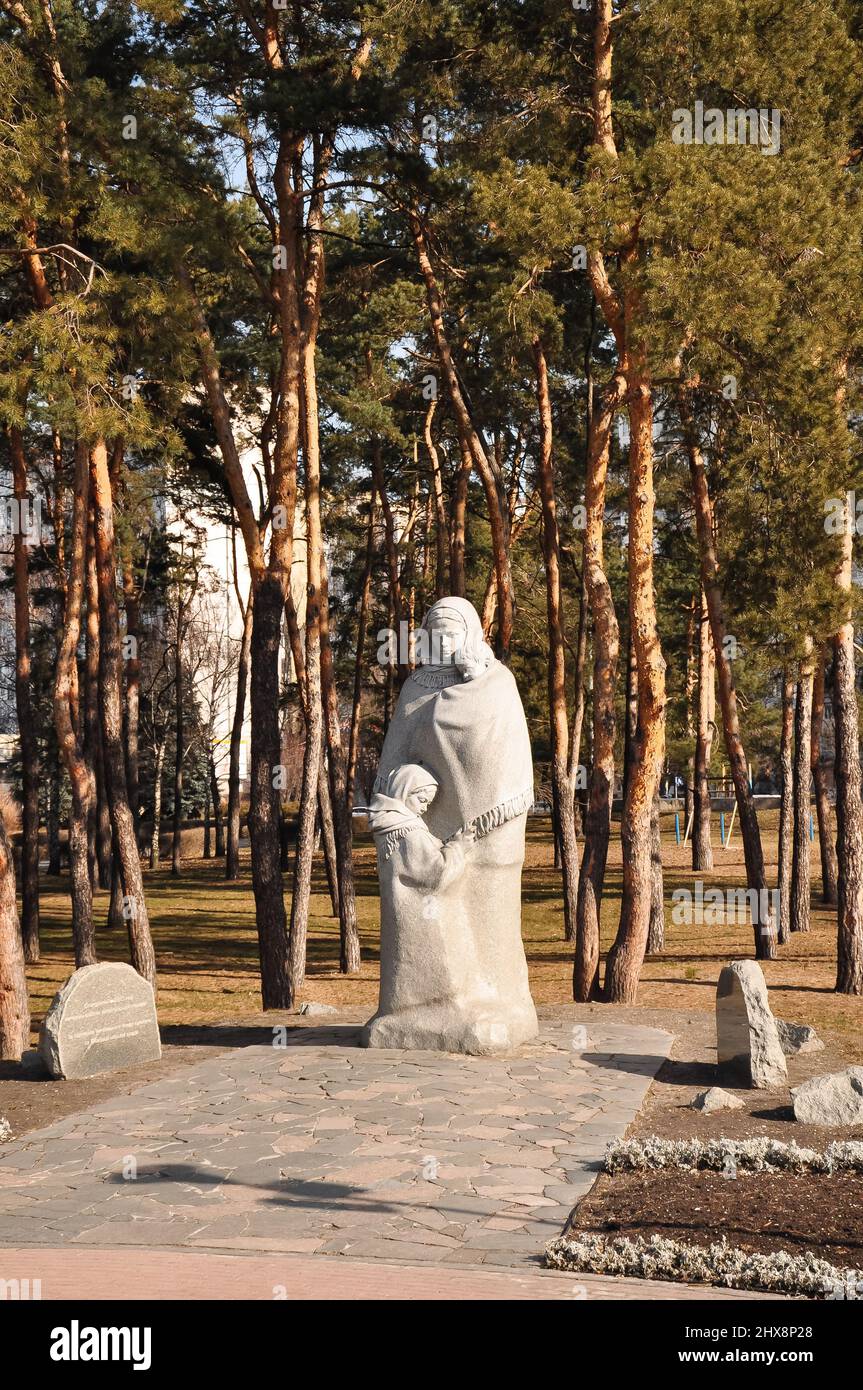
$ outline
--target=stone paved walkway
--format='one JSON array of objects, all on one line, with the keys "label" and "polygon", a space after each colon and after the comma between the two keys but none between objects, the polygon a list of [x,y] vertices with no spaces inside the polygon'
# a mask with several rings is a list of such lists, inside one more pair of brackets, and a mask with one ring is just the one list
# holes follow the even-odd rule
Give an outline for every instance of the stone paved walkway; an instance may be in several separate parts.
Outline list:
[{"label": "stone paved walkway", "polygon": [[538,1041],[505,1058],[484,1059],[432,1053],[362,1050],[354,1026],[289,1030],[286,1044],[232,1050],[5,1145],[0,1152],[0,1247],[116,1247],[344,1255],[364,1260],[538,1269],[545,1242],[556,1235],[594,1179],[608,1140],[625,1132],[672,1043],[672,1035],[652,1029],[611,1024],[576,1030],[562,1021],[546,1021]]}]

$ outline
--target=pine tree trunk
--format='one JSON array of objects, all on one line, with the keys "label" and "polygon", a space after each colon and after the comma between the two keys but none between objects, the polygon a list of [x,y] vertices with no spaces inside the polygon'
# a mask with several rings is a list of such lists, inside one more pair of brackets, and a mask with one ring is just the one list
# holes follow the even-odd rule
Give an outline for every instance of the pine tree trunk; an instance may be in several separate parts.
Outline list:
[{"label": "pine tree trunk", "polygon": [[[339,918],[338,869],[332,801],[328,773],[322,749],[318,762],[317,825],[320,839],[323,843],[326,874],[333,916]],[[309,697],[304,653],[294,603],[289,595],[285,608],[289,637],[306,729],[308,729],[309,709]]]},{"label": "pine tree trunk", "polygon": [[359,971],[361,962],[354,886],[351,812],[347,800],[346,766],[341,731],[334,667],[329,635],[328,606],[328,587],[325,561],[322,561],[321,608],[321,678],[325,736],[328,753],[331,797],[338,873],[338,904],[340,927],[340,971],[351,975]]},{"label": "pine tree trunk", "polygon": [[59,751],[52,760],[48,792],[47,832],[48,850],[48,873],[53,876],[59,876],[61,871],[60,814],[61,784]]},{"label": "pine tree trunk", "polygon": [[17,911],[14,862],[3,819],[0,815],[0,1061],[18,1061],[29,1047],[30,1037],[30,1021],[28,991],[23,946]]},{"label": "pine tree trunk", "polygon": [[[75,449],[75,473],[70,572],[66,592],[62,634],[55,675],[53,709],[60,754],[67,769],[72,791],[69,843],[73,939],[77,966],[92,963],[96,959],[93,944],[92,893],[88,868],[88,819],[93,790],[92,772],[82,754],[77,723],[77,673],[76,658],[85,581],[87,521],[89,494],[89,466],[86,446],[79,439]],[[36,247],[35,230],[28,229],[29,248],[23,266],[37,307],[44,311],[53,308],[54,302],[41,257]],[[58,567],[63,574],[65,557],[61,476],[63,449],[56,431],[52,436],[56,486],[55,531]],[[55,62],[50,63],[56,93],[62,91],[63,74]]]},{"label": "pine tree trunk", "polygon": [[822,901],[834,905],[838,902],[838,873],[834,837],[824,769],[821,759],[821,740],[823,727],[825,700],[825,677],[826,651],[820,650],[814,677],[811,731],[811,767],[817,813],[822,883]]},{"label": "pine tree trunk", "polygon": [[277,422],[272,502],[285,508],[285,525],[273,533],[269,562],[265,560],[257,519],[249,496],[231,422],[231,412],[221,382],[218,358],[186,266],[177,265],[178,278],[190,295],[193,319],[210,409],[253,580],[254,600],[250,654],[251,750],[249,829],[264,1008],[290,1008],[291,995],[289,972],[289,936],[280,863],[279,826],[279,799],[274,780],[280,761],[278,665],[283,608],[290,585],[296,493],[296,465],[299,424],[299,336],[295,328],[299,316],[295,276],[299,204],[291,187],[291,159],[280,154],[276,172],[280,210],[284,211],[283,244],[292,243],[286,268],[278,277],[280,316],[279,408]]},{"label": "pine tree trunk", "polygon": [[91,485],[93,489],[97,567],[99,586],[101,623],[100,660],[102,729],[106,778],[117,852],[120,860],[132,965],[156,989],[156,968],[134,823],[128,799],[123,733],[121,641],[116,582],[116,551],[114,533],[112,496],[104,440],[99,439],[91,450]]},{"label": "pine tree trunk", "polygon": [[392,612],[389,626],[398,634],[396,663],[393,675],[393,684],[397,679],[399,687],[407,677],[410,668],[403,655],[409,624],[408,602],[405,597],[395,533],[395,520],[387,492],[380,441],[375,439],[372,446],[373,469],[372,474],[374,487],[380,499],[384,528],[384,544]]},{"label": "pine tree trunk", "polygon": [[97,826],[100,819],[100,790],[97,769],[97,745],[101,740],[99,729],[99,631],[98,586],[95,561],[95,544],[91,511],[87,543],[85,650],[83,674],[83,747],[84,755],[95,774],[96,795],[91,801],[88,817],[88,869],[92,893],[96,890],[100,877],[100,867],[97,862]]},{"label": "pine tree trunk", "polygon": [[[734,786],[747,875],[747,890],[754,890],[760,903],[769,903],[759,825],[749,781],[747,762],[740,731],[737,699],[730,662],[725,647],[726,628],[723,599],[718,577],[718,560],[715,551],[712,510],[702,452],[696,441],[693,421],[685,392],[681,391],[678,396],[692,479],[702,584],[707,602],[716,664],[726,749]],[[777,924],[769,907],[764,921],[753,920],[756,959],[775,959],[776,953]]]},{"label": "pine tree trunk", "polygon": [[139,651],[140,633],[140,608],[131,556],[127,554],[123,559],[123,583],[128,653],[125,658],[125,688],[126,698],[125,713],[126,761],[129,802],[135,829],[136,841],[140,843],[140,757],[139,738],[141,665]]},{"label": "pine tree trunk", "polygon": [[325,720],[322,669],[322,624],[327,595],[323,577],[324,562],[320,488],[320,463],[315,365],[315,332],[317,321],[318,287],[309,286],[311,298],[311,329],[304,347],[302,363],[307,544],[306,551],[307,578],[306,637],[304,679],[296,659],[298,680],[303,679],[306,736],[290,927],[291,959],[291,981],[294,994],[304,983],[315,833]]},{"label": "pine tree trunk", "polygon": [[176,642],[174,680],[174,719],[175,753],[173,791],[173,809],[171,871],[172,876],[180,876],[182,869],[182,858],[181,841],[183,806],[183,776],[185,747],[184,712],[184,697],[182,638],[183,626],[182,618],[183,610],[182,600],[178,596],[176,620]]},{"label": "pine tree trunk", "polygon": [[[344,973],[357,973],[361,963],[354,884],[351,809],[348,800],[346,757],[342,739],[334,665],[330,640],[328,578],[321,530],[320,535],[320,683],[336,852],[340,938],[340,970]],[[302,293],[303,344],[301,358],[302,404],[307,468],[316,471],[318,484],[313,493],[320,521],[319,418],[315,356],[324,272],[323,238],[319,234],[322,218],[322,201],[313,195],[309,213],[309,224],[312,229]],[[383,509],[387,501],[381,470],[377,485]],[[310,715],[314,716],[315,695],[308,682]],[[320,157],[325,171],[328,157],[325,151]],[[371,364],[367,353],[367,371]]]},{"label": "pine tree trunk", "polygon": [[244,615],[243,631],[237,669],[235,705],[230,738],[227,822],[226,879],[232,882],[240,878],[239,842],[240,838],[240,759],[247,690],[253,614],[251,590]]},{"label": "pine tree trunk", "polygon": [[448,594],[451,546],[439,456],[432,434],[432,423],[437,403],[434,399],[429,404],[424,423],[424,437],[432,469],[432,491],[435,513],[435,600],[440,599]]},{"label": "pine tree trunk", "polygon": [[112,856],[110,878],[110,894],[107,918],[107,929],[114,931],[121,931],[126,924],[122,870],[119,854],[115,847]]},{"label": "pine tree trunk", "polygon": [[157,869],[160,863],[161,808],[162,804],[162,778],[165,750],[165,739],[163,738],[159,743],[155,752],[154,761],[153,810],[153,824],[150,848],[149,865],[151,869]]},{"label": "pine tree trunk", "polygon": [[338,857],[336,847],[335,827],[332,806],[332,798],[328,772],[323,754],[319,761],[318,786],[318,824],[324,852],[324,861],[332,916],[340,919],[339,897]]},{"label": "pine tree trunk", "polygon": [[801,662],[796,697],[794,728],[794,806],[791,896],[791,932],[809,932],[811,924],[811,867],[810,844],[811,792],[811,730],[814,672],[813,642],[809,637],[806,641],[806,654]]},{"label": "pine tree trunk", "polygon": [[203,858],[208,860],[212,857],[211,834],[211,802],[212,794],[208,776],[207,783],[205,787],[204,817],[203,836]]},{"label": "pine tree trunk", "polygon": [[289,973],[289,937],[280,860],[279,823],[279,795],[274,783],[280,760],[278,664],[284,591],[277,577],[268,571],[261,577],[254,596],[251,654],[251,777],[249,823],[252,854],[252,872],[261,967],[263,1008],[288,1009],[294,1004]]},{"label": "pine tree trunk", "polygon": [[576,817],[576,829],[583,825],[586,808],[581,806],[580,795],[587,789],[579,785],[582,780],[579,775],[585,711],[586,707],[585,672],[587,661],[588,633],[588,603],[586,581],[586,568],[584,564],[584,551],[582,547],[582,571],[579,598],[579,614],[573,682],[574,691],[573,710],[570,732],[569,765],[569,780]]},{"label": "pine tree trunk", "polygon": [[376,491],[373,484],[370,496],[366,551],[360,600],[354,668],[354,680],[351,719],[346,772],[346,797],[349,810],[353,808],[356,769],[359,752],[362,703],[362,685],[374,552],[374,537],[376,506]]},{"label": "pine tree trunk", "polygon": [[[858,707],[856,690],[853,622],[849,616],[833,639],[833,706],[836,737],[835,772],[836,787],[838,886],[837,991],[849,995],[863,995],[863,791],[861,784]],[[853,517],[846,515],[841,564],[837,572],[837,585],[847,603],[850,616],[853,561]]]},{"label": "pine tree trunk", "polygon": [[280,847],[279,862],[280,868],[283,874],[289,870],[291,861],[290,823],[285,803],[280,803],[279,818],[279,843]]},{"label": "pine tree trunk", "polygon": [[546,357],[541,339],[536,336],[533,347],[540,432],[540,447],[538,463],[542,512],[542,541],[545,572],[548,645],[548,693],[552,756],[552,779],[556,814],[557,840],[563,884],[564,935],[566,940],[574,940],[576,932],[579,870],[575,820],[574,788],[569,777],[569,744],[563,602],[560,568],[560,546],[555,497],[552,414]]},{"label": "pine tree trunk", "polygon": [[61,640],[57,658],[53,702],[54,719],[60,753],[69,778],[71,793],[69,828],[69,854],[72,909],[72,930],[76,967],[91,964],[96,961],[92,909],[92,891],[88,862],[88,820],[94,790],[92,771],[84,755],[75,722],[76,659],[81,627],[81,610],[85,592],[87,535],[90,480],[87,446],[80,442],[76,445],[73,514],[69,540],[70,566]]},{"label": "pine tree trunk", "polygon": [[[54,431],[52,438],[54,485],[52,515],[52,528],[54,532],[57,579],[52,612],[57,637],[54,650],[55,660],[55,673],[61,647],[67,589],[65,538],[65,487],[63,479],[63,449],[61,437]],[[50,767],[47,814],[48,875],[59,876],[62,870],[62,851],[60,833],[63,759],[53,722],[53,701],[52,697],[52,740],[49,734],[47,756]]]},{"label": "pine tree trunk", "polygon": [[433,504],[432,493],[429,488],[426,493],[424,523],[422,543],[422,559],[419,584],[421,607],[424,611],[430,602],[430,585],[429,585],[431,546],[433,531],[432,512]]},{"label": "pine tree trunk", "polygon": [[698,650],[698,713],[696,737],[693,822],[692,827],[692,866],[694,871],[711,871],[714,866],[711,838],[711,810],[709,780],[709,770],[713,739],[712,700],[714,684],[714,668],[709,619],[705,600],[702,592],[698,626],[699,639]]},{"label": "pine tree trunk", "polygon": [[662,860],[660,804],[658,790],[654,797],[651,815],[651,896],[650,919],[646,953],[652,955],[661,953],[665,945],[664,882]]},{"label": "pine tree trunk", "polygon": [[[553,847],[553,866],[555,871],[559,872],[561,868],[561,844],[560,817],[558,808],[559,798],[559,784],[555,774],[553,760],[550,766],[551,788],[551,807],[550,824]],[[572,939],[572,934],[565,923],[564,935],[567,940]]]},{"label": "pine tree trunk", "polygon": [[781,787],[778,857],[779,929],[778,939],[780,944],[787,943],[791,928],[791,883],[794,830],[794,768],[793,745],[795,683],[785,667],[782,680],[782,717],[780,751]]},{"label": "pine tree trunk", "polygon": [[[33,964],[39,960],[39,796],[40,774],[38,745],[31,697],[30,608],[30,589],[28,541],[20,525],[14,529],[13,546],[15,640],[15,697],[22,770],[21,927],[25,960]],[[18,426],[10,426],[9,433],[14,495],[19,503],[19,517],[27,498],[27,469],[22,432]]]},{"label": "pine tree trunk", "polygon": [[[581,570],[579,586],[579,611],[573,679],[573,710],[570,733],[569,774],[573,795],[576,818],[576,829],[583,833],[586,819],[588,798],[586,779],[581,777],[580,764],[587,696],[585,675],[588,661],[589,628],[587,572],[585,540],[583,536],[581,552]],[[595,393],[593,363],[593,346],[595,334],[595,301],[591,299],[589,327],[584,354],[584,367],[586,387],[585,418],[585,472],[589,468],[592,420],[594,412]]]},{"label": "pine tree trunk", "polygon": [[[92,842],[91,861],[91,884],[105,890],[110,889],[112,878],[112,831],[105,779],[99,706],[100,626],[98,579],[95,550],[95,527],[92,517],[88,533],[87,570],[84,728],[84,743],[85,755],[95,777],[95,796],[91,803],[88,834]],[[99,872],[94,876],[92,861],[93,852]]]},{"label": "pine tree trunk", "polygon": [[634,1003],[649,931],[653,886],[651,816],[658,785],[665,745],[665,665],[658,636],[653,575],[654,514],[653,455],[653,411],[650,384],[637,365],[628,376],[630,429],[629,484],[629,612],[638,672],[638,729],[622,818],[623,884],[620,926],[606,963],[605,996],[608,1002]]},{"label": "pine tree trunk", "polygon": [[294,993],[301,988],[305,980],[312,869],[315,845],[319,779],[322,760],[323,719],[320,664],[320,581],[322,550],[319,507],[310,497],[319,492],[319,473],[306,461],[306,482],[308,542],[307,549],[307,590],[305,674],[307,695],[306,710],[306,735],[290,923],[290,960],[291,982]]},{"label": "pine tree trunk", "polygon": [[224,827],[221,802],[221,793],[219,788],[215,762],[211,750],[208,757],[209,767],[209,782],[213,824],[215,858],[222,858],[225,853],[225,846]]},{"label": "pine tree trunk", "polygon": [[482,607],[480,615],[483,634],[487,641],[491,639],[497,607],[497,578],[494,566],[489,569]]},{"label": "pine tree trunk", "polygon": [[626,674],[624,742],[623,755],[622,796],[625,801],[634,761],[638,722],[638,670],[635,648],[628,622],[627,627],[627,670]]},{"label": "pine tree trunk", "polygon": [[375,438],[372,443],[372,470],[373,484],[381,503],[381,510],[384,523],[384,550],[386,558],[390,590],[394,600],[396,627],[405,617],[405,604],[402,589],[398,549],[395,528],[395,520],[388,496],[383,466],[383,454],[380,440]]},{"label": "pine tree trunk", "polygon": [[456,474],[452,504],[452,522],[450,530],[450,582],[449,593],[453,596],[464,597],[466,593],[466,579],[465,575],[467,506],[469,491],[469,483],[473,465],[473,461],[469,450],[460,442],[461,462]]},{"label": "pine tree trunk", "polygon": [[693,835],[692,847],[694,856],[695,841],[694,836],[695,812],[696,751],[698,733],[697,709],[699,659],[696,655],[696,643],[699,627],[697,616],[699,606],[693,597],[687,615],[687,654],[685,700],[685,719],[687,744],[692,750],[687,759],[687,775],[684,802],[684,826],[688,828],[692,817]]},{"label": "pine tree trunk", "polygon": [[[394,661],[388,661],[384,684],[383,713],[383,737],[385,738],[391,721],[395,700],[395,681],[396,667]],[[392,631],[395,619],[393,598],[391,588],[388,592],[388,616],[387,627]]]},{"label": "pine tree trunk", "polygon": [[615,774],[616,714],[615,702],[619,654],[619,630],[610,585],[605,572],[603,538],[606,483],[614,415],[624,393],[625,381],[618,374],[600,398],[600,406],[590,423],[585,491],[586,522],[583,565],[588,598],[594,625],[593,702],[593,751],[590,787],[577,904],[576,950],[572,992],[576,1002],[586,1002],[599,996],[600,914],[610,834]]},{"label": "pine tree trunk", "polygon": [[100,889],[105,890],[110,886],[112,847],[112,835],[110,807],[105,782],[101,727],[99,727],[96,749],[96,798],[96,853],[98,865],[98,882]]}]

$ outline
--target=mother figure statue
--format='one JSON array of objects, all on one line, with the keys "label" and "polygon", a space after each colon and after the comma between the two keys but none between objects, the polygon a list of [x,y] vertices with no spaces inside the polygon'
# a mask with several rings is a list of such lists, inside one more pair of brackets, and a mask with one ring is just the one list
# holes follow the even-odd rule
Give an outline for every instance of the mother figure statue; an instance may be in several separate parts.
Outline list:
[{"label": "mother figure statue", "polygon": [[463,598],[445,597],[433,604],[422,623],[420,664],[406,680],[386,736],[369,817],[377,848],[381,898],[381,985],[378,1011],[363,1031],[366,1046],[450,1051],[482,1054],[508,1050],[535,1036],[538,1030],[521,936],[521,881],[527,813],[534,797],[530,739],[516,681],[485,643],[477,610]]}]

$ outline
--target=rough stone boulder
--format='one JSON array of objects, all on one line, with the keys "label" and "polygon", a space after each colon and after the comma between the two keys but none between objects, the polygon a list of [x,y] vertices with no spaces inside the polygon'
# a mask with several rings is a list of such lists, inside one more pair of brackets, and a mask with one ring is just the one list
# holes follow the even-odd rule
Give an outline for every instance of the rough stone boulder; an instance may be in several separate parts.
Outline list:
[{"label": "rough stone boulder", "polygon": [[811,1078],[791,1091],[795,1119],[800,1123],[825,1126],[854,1126],[863,1125],[863,1066],[852,1066],[843,1072],[827,1074]]},{"label": "rough stone boulder", "polygon": [[818,1052],[824,1049],[824,1043],[818,1036],[816,1030],[809,1025],[788,1023],[783,1020],[775,1019],[781,1047],[785,1055],[792,1055]]},{"label": "rough stone boulder", "polygon": [[744,1108],[744,1102],[726,1090],[719,1087],[712,1087],[696,1095],[689,1107],[707,1114],[722,1110]]},{"label": "rough stone boulder", "polygon": [[776,1025],[769,1006],[766,984],[761,966],[754,960],[734,961],[722,969],[717,988],[716,1004],[717,1056],[720,1074],[739,1085],[767,1089],[784,1085],[787,1080],[787,1068]]}]

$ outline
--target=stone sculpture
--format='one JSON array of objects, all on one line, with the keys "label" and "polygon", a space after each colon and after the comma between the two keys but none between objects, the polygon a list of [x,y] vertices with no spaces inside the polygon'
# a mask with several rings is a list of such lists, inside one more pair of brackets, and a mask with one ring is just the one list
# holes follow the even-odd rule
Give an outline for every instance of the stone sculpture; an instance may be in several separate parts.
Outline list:
[{"label": "stone sculpture", "polygon": [[422,625],[427,658],[406,681],[386,737],[369,817],[377,848],[381,896],[381,991],[378,1011],[363,1033],[367,1046],[487,1053],[512,1049],[537,1034],[537,1024],[521,937],[521,878],[527,813],[533,799],[533,770],[527,724],[514,678],[486,646],[477,612],[465,599],[450,597],[435,602]]}]

